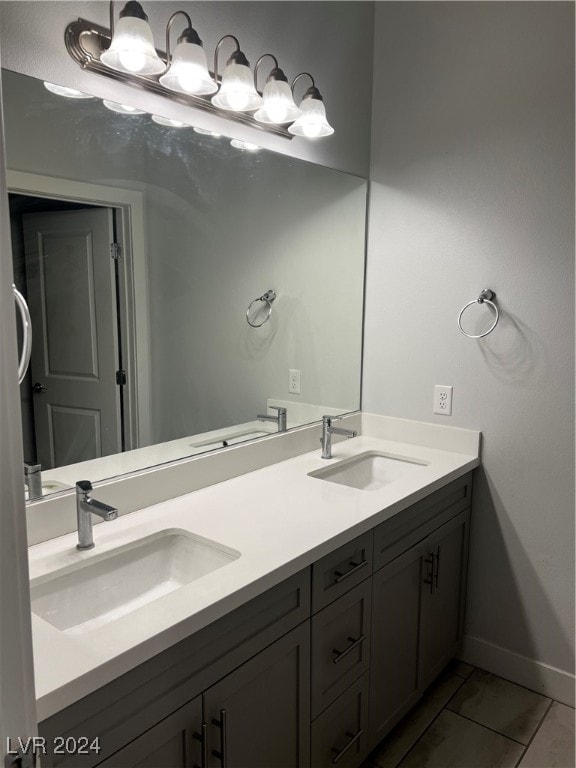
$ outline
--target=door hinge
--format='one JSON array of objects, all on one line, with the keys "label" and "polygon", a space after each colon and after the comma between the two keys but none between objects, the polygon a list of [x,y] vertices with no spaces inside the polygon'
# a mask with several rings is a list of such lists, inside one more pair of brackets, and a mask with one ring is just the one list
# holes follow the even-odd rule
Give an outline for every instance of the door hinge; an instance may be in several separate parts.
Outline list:
[{"label": "door hinge", "polygon": [[[37,757],[37,753],[34,743],[30,748],[27,744],[25,748],[12,749],[5,755],[4,766],[6,768],[35,768],[38,764]],[[33,737],[28,740],[32,742],[40,741],[40,737]]]},{"label": "door hinge", "polygon": [[111,258],[115,260],[120,260],[121,258],[121,245],[118,243],[112,243],[111,246]]},{"label": "door hinge", "polygon": [[122,386],[126,385],[127,381],[127,377],[126,372],[125,370],[120,370],[116,371],[116,383],[118,386]]}]

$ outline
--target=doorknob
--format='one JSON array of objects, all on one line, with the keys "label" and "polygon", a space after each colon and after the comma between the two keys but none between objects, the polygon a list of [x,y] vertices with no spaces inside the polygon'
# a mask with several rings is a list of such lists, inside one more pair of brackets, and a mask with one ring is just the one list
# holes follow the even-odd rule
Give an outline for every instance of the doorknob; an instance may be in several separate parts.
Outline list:
[{"label": "doorknob", "polygon": [[35,382],[32,388],[34,393],[41,393],[47,390],[47,386],[44,385],[38,382]]}]

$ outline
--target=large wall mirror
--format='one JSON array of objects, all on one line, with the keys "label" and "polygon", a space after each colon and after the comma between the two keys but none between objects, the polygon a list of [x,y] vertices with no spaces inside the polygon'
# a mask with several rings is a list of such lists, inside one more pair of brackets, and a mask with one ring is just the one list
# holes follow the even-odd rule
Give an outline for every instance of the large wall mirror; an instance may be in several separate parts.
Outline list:
[{"label": "large wall mirror", "polygon": [[4,70],[2,84],[15,282],[30,306],[34,339],[30,371],[21,385],[25,462],[42,467],[43,494],[69,488],[81,475],[98,480],[223,447],[279,430],[282,420],[260,420],[285,408],[287,429],[318,420],[324,414],[344,413],[359,409],[367,180],[271,152],[232,146],[229,139],[156,122],[149,114],[122,114],[107,108],[100,99],[69,99],[47,91],[42,81]]}]

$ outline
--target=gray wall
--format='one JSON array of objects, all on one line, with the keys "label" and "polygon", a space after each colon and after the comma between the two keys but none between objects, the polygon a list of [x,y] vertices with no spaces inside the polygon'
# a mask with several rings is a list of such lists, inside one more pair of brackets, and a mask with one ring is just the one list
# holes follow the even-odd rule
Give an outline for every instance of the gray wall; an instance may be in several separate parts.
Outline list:
[{"label": "gray wall", "polygon": [[[557,2],[385,2],[376,6],[375,55],[363,409],[399,417],[483,430],[483,468],[476,483],[466,633],[474,639],[469,646],[522,665],[522,657],[574,672],[574,489],[574,4]],[[455,325],[459,309],[487,286],[496,291],[502,316],[496,331],[481,341],[466,339]],[[433,384],[454,385],[453,417],[432,415]]]},{"label": "gray wall", "polygon": [[[195,110],[195,124],[222,132],[291,155],[367,177],[369,160],[373,14],[375,6],[369,2],[219,2],[144,1],[158,48],[165,48],[165,25],[175,10],[187,10],[204,43],[210,63],[217,42],[224,34],[235,33],[252,66],[266,52],[275,53],[289,80],[302,71],[311,71],[324,98],[328,118],[336,130],[333,136],[314,142],[299,138],[289,141],[228,121],[212,118],[206,113]],[[78,16],[109,27],[109,2],[64,0],[19,1],[0,2],[0,37],[2,44],[2,65],[6,68],[84,90],[99,96],[121,100],[121,93],[147,111],[165,113],[167,101],[126,86],[122,87],[100,76],[85,72],[69,57],[64,44],[64,30]],[[168,115],[185,120],[191,116],[189,108],[173,104]],[[221,59],[224,63],[232,49],[223,46]],[[260,78],[267,75],[263,65]],[[117,14],[123,5],[117,2]]]}]

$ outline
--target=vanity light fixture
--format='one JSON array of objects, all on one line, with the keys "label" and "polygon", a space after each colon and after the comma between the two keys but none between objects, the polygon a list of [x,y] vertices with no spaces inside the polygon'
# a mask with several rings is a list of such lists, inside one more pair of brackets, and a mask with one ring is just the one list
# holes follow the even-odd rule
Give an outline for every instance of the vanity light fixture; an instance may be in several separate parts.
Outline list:
[{"label": "vanity light fixture", "polygon": [[[259,58],[253,73],[236,37],[231,34],[224,35],[217,43],[214,54],[214,72],[209,72],[206,56],[198,32],[193,28],[189,14],[178,10],[170,16],[166,28],[166,53],[156,50],[148,19],[141,4],[135,0],[129,0],[123,8],[115,25],[114,0],[110,0],[110,30],[83,19],[78,19],[67,26],[65,37],[66,46],[70,55],[83,69],[170,99],[270,133],[290,139],[296,136],[314,138],[331,135],[335,131],[327,122],[322,98],[310,73],[301,73],[295,78],[291,87],[275,56],[269,52]],[[262,94],[257,90],[257,74],[263,60],[269,57],[274,61]],[[312,83],[298,108],[294,101],[294,85],[303,76],[309,77]],[[223,46],[229,40],[235,45],[221,77],[218,72],[218,59]],[[173,53],[171,49],[171,32],[181,16],[186,25],[178,38]],[[141,110],[131,110],[129,114],[140,114]]]},{"label": "vanity light fixture", "polygon": [[91,99],[96,98],[91,95],[70,87],[59,85],[48,81],[44,81],[44,85],[47,90],[57,95],[68,98],[81,99]]},{"label": "vanity light fixture", "polygon": [[148,23],[148,18],[139,2],[135,0],[129,0],[119,15],[119,20],[116,27],[114,23],[113,3],[110,4],[110,27],[112,40],[110,46],[100,57],[101,62],[106,66],[116,71],[144,75],[151,75],[158,74],[164,71],[166,66],[155,50],[152,32]]},{"label": "vanity light fixture", "polygon": [[291,134],[308,138],[317,138],[327,136],[334,133],[333,127],[328,123],[322,97],[315,85],[314,79],[311,74],[304,72],[295,77],[292,84],[292,92],[299,79],[306,76],[310,78],[312,84],[305,93],[300,104],[301,116],[287,129]]},{"label": "vanity light fixture", "polygon": [[[215,93],[218,89],[218,85],[212,78],[208,70],[207,59],[200,39],[197,32],[192,26],[190,16],[182,11],[177,11],[169,19],[166,30],[166,54],[168,69],[159,79],[160,83],[169,90],[186,94],[207,95]],[[177,40],[177,45],[172,55],[170,47],[170,32],[175,20],[178,15],[183,15],[186,19],[188,25]]]},{"label": "vanity light fixture", "polygon": [[255,113],[254,118],[259,122],[267,124],[274,124],[291,123],[301,116],[302,112],[295,104],[292,91],[288,83],[287,77],[279,67],[277,59],[273,54],[267,53],[260,57],[256,64],[254,72],[254,79],[256,84],[258,71],[262,61],[268,57],[272,58],[275,64],[268,77],[263,92],[263,103],[261,108]]}]

